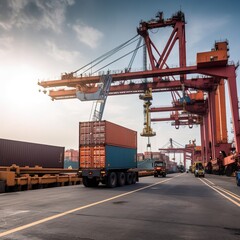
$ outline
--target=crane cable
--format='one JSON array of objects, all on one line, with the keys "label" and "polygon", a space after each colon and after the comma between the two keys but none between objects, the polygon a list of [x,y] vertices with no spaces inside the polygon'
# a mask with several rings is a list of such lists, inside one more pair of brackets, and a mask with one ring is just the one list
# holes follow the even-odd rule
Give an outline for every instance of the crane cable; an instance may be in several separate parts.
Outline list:
[{"label": "crane cable", "polygon": [[144,46],[146,44],[142,44],[142,45],[129,52],[118,58],[109,63],[102,67],[92,73],[93,74],[98,72],[108,66],[125,57],[130,54],[134,52],[138,49]]},{"label": "crane cable", "polygon": [[137,53],[137,51],[139,48],[142,41],[142,40],[141,36],[138,41],[137,45],[135,49],[132,57],[128,66],[127,71],[128,73],[131,69],[132,65]]},{"label": "crane cable", "polygon": [[[99,57],[89,63],[78,69],[72,72],[73,74],[78,72],[86,67],[91,66],[88,70],[92,67],[91,65],[96,62],[98,62],[93,66],[95,66],[104,60],[118,51],[127,46],[131,44],[132,43],[131,41],[135,42],[137,40],[133,40],[138,36],[138,34],[136,35],[124,43],[111,50]],[[87,71],[87,70],[83,72],[83,73]],[[102,58],[103,60],[101,60]]]},{"label": "crane cable", "polygon": [[[81,73],[82,74],[86,72],[91,69],[105,60],[109,57],[111,56],[122,49],[130,45],[136,41],[139,39],[137,39],[133,41],[122,47],[117,50],[112,52],[112,54],[110,54],[105,57],[97,62],[96,64],[92,65]],[[94,73],[98,71],[100,70],[95,71]],[[111,64],[110,62],[109,66]]]}]

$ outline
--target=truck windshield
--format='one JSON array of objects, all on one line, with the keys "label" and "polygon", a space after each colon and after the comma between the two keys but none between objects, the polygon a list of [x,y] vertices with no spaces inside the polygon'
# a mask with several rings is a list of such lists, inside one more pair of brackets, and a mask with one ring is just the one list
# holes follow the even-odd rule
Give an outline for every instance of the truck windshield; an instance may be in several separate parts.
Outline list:
[{"label": "truck windshield", "polygon": [[155,162],[155,167],[161,167],[165,165],[163,162]]},{"label": "truck windshield", "polygon": [[203,166],[202,163],[197,163],[196,165],[196,169],[201,170],[203,170]]}]

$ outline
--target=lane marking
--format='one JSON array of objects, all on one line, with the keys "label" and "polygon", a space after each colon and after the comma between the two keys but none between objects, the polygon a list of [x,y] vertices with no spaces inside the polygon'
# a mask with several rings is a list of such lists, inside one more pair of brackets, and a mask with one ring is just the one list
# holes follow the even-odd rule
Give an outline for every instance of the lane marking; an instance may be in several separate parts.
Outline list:
[{"label": "lane marking", "polygon": [[214,183],[208,179],[205,178],[204,180],[207,181],[213,185],[213,187],[218,189],[218,190],[222,191],[236,199],[240,201],[240,196],[230,191],[219,186],[218,186]]},{"label": "lane marking", "polygon": [[25,229],[38,225],[52,220],[58,218],[62,217],[75,212],[88,208],[98,205],[103,203],[108,202],[115,199],[125,196],[150,188],[159,184],[167,182],[177,177],[181,176],[181,174],[180,174],[176,176],[175,176],[172,178],[171,178],[164,180],[158,182],[141,188],[128,192],[109,198],[93,203],[80,207],[58,214],[30,223],[19,227],[8,230],[4,232],[0,233],[0,237],[2,237],[13,233],[18,232]]},{"label": "lane marking", "polygon": [[205,180],[212,184],[213,185],[215,185],[215,183],[214,183],[208,179],[205,178],[204,180]]},{"label": "lane marking", "polygon": [[238,200],[239,202],[240,200],[240,196],[239,196],[236,194],[230,191],[218,186],[213,186],[219,190],[224,192],[234,198]]},{"label": "lane marking", "polygon": [[206,185],[212,189],[217,192],[222,196],[230,201],[239,207],[240,207],[240,203],[237,202],[221,192],[221,191],[210,185],[203,180],[199,178],[200,182],[201,181]]}]

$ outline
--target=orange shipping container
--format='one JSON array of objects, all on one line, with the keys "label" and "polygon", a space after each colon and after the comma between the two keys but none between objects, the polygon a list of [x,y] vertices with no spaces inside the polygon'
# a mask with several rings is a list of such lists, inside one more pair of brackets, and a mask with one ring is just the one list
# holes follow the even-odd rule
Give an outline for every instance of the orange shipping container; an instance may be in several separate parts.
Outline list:
[{"label": "orange shipping container", "polygon": [[94,122],[80,122],[79,125],[79,132],[80,130],[79,139],[79,146],[80,146],[107,145],[117,146],[131,148],[137,148],[137,132],[127,128],[118,125],[107,121],[98,121]]},{"label": "orange shipping container", "polygon": [[105,147],[103,146],[90,146],[92,147],[86,146],[81,146],[80,149],[80,166],[83,168],[104,168],[105,166]]}]

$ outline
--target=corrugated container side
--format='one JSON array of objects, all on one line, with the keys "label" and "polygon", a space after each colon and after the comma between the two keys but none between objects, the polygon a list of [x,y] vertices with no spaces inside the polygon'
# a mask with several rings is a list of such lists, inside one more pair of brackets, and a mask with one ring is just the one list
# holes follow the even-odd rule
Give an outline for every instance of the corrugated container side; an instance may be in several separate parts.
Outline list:
[{"label": "corrugated container side", "polygon": [[101,145],[103,146],[81,146],[79,151],[80,161],[80,167],[83,168],[97,168],[116,169],[123,169],[136,168],[137,166],[137,151],[136,149],[126,148],[115,146],[105,145]]},{"label": "corrugated container side", "polygon": [[115,124],[110,122],[106,122],[106,143],[107,145],[120,146],[132,148],[137,148],[137,132],[132,130]]},{"label": "corrugated container side", "polygon": [[97,122],[80,122],[79,125],[79,146],[96,145],[109,145],[125,147],[132,148],[137,148],[137,132],[127,128],[118,125],[107,121],[99,121]]},{"label": "corrugated container side", "polygon": [[22,167],[25,166],[33,167],[37,165],[47,168],[64,168],[64,147],[61,147],[41,144],[25,142],[12,140],[0,139],[0,166],[10,166],[13,164],[15,164]]},{"label": "corrugated container side", "polygon": [[111,146],[107,145],[106,148],[106,168],[109,169],[122,169],[137,168],[137,149],[135,148],[124,148],[116,146]]},{"label": "corrugated container side", "polygon": [[79,151],[80,161],[80,167],[83,168],[105,168],[105,148],[102,144],[102,146],[81,146]]}]

